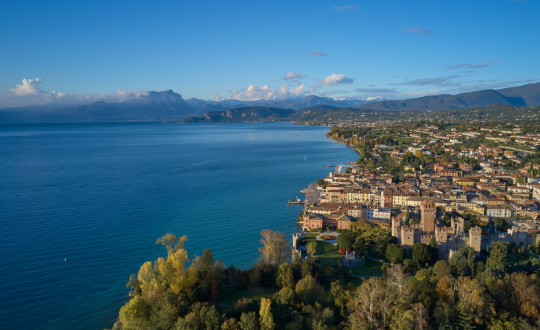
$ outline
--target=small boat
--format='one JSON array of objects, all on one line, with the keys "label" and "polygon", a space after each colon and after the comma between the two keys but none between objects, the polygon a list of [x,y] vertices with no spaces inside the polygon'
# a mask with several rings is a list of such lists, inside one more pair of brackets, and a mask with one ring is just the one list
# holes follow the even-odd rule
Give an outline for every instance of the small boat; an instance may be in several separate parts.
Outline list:
[{"label": "small boat", "polygon": [[307,155],[306,153],[304,160],[306,160],[307,156]]}]

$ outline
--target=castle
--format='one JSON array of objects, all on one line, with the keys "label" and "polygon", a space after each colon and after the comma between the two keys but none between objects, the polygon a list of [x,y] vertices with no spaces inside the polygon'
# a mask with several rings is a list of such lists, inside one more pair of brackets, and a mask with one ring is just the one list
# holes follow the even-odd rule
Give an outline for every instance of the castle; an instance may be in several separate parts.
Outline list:
[{"label": "castle", "polygon": [[452,253],[462,248],[469,246],[475,249],[477,256],[481,250],[496,241],[501,241],[510,243],[514,242],[517,247],[523,246],[527,246],[532,243],[532,237],[528,233],[527,229],[523,227],[513,227],[506,233],[501,233],[497,235],[483,236],[481,227],[476,226],[470,229],[468,233],[464,231],[464,222],[463,218],[456,218],[451,220],[451,227],[446,227],[444,223],[437,219],[437,212],[435,204],[430,200],[425,200],[420,206],[421,220],[419,224],[413,225],[406,225],[404,221],[399,221],[396,217],[392,217],[392,235],[398,238],[398,243],[405,247],[407,256],[411,256],[411,251],[412,245],[419,242],[428,245],[434,236],[438,244],[439,259],[448,259]]}]

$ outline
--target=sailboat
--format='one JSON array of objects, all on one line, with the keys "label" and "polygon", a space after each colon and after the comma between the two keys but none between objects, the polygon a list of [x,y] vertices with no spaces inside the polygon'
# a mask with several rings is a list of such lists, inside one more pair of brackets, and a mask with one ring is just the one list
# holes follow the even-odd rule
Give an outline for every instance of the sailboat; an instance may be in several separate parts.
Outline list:
[{"label": "sailboat", "polygon": [[306,153],[304,160],[306,160],[307,156],[307,155]]}]

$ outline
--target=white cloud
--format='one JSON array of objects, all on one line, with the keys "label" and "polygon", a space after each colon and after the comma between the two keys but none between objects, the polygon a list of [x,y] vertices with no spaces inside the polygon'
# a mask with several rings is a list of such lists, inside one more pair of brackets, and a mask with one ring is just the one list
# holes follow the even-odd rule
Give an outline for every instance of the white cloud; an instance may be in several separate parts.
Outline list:
[{"label": "white cloud", "polygon": [[47,93],[38,86],[42,83],[43,83],[43,79],[39,78],[34,78],[36,79],[24,79],[22,80],[22,84],[17,84],[16,87],[11,89],[11,92],[17,95],[41,94],[43,94],[41,93]]},{"label": "white cloud", "polygon": [[280,88],[276,92],[279,97],[282,98],[298,97],[303,95],[304,93],[304,84],[302,84],[297,87],[293,89],[290,89],[290,85],[289,84],[285,84]]},{"label": "white cloud", "polygon": [[345,84],[351,84],[354,82],[354,78],[349,78],[347,77],[343,74],[333,74],[323,79],[318,79],[319,84],[311,87],[311,93],[314,94],[316,93],[317,89],[321,88],[325,86],[335,86]]},{"label": "white cloud", "polygon": [[148,91],[123,91],[119,90],[113,93],[105,94],[89,94],[81,95],[71,94],[53,91],[50,93],[38,87],[45,81],[39,77],[35,79],[23,79],[21,84],[17,84],[16,87],[11,89],[5,93],[0,93],[0,108],[15,107],[30,105],[40,105],[52,102],[69,105],[78,105],[87,104],[98,101],[113,102],[118,102],[137,97],[148,95]]},{"label": "white cloud", "polygon": [[305,74],[297,73],[296,73],[292,71],[287,71],[285,77],[286,78],[281,78],[285,80],[296,79],[301,79],[307,77]]},{"label": "white cloud", "polygon": [[238,100],[249,101],[265,99],[270,99],[274,96],[274,92],[275,88],[266,85],[260,88],[254,85],[250,85],[246,91],[241,90],[233,89],[231,97]]}]

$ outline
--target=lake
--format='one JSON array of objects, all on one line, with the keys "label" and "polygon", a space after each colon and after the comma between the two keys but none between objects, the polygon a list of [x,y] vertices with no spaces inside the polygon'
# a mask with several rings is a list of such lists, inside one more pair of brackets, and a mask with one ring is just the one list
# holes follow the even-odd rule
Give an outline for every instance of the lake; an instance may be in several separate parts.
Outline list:
[{"label": "lake", "polygon": [[0,249],[2,253],[0,292],[0,323],[2,329],[99,329],[112,327],[120,308],[127,300],[129,274],[136,273],[143,262],[167,255],[165,248],[154,244],[156,239],[166,233],[189,236],[186,248],[190,256],[201,255],[205,248],[212,249],[215,258],[243,269],[249,268],[257,258],[261,231],[269,229],[287,233],[288,240],[299,229],[296,221],[300,206],[287,206],[287,200],[303,196],[299,191],[310,183],[327,175],[332,169],[325,166],[357,160],[358,153],[325,137],[328,128],[301,126],[285,123],[207,124],[123,123],[0,123]]}]

